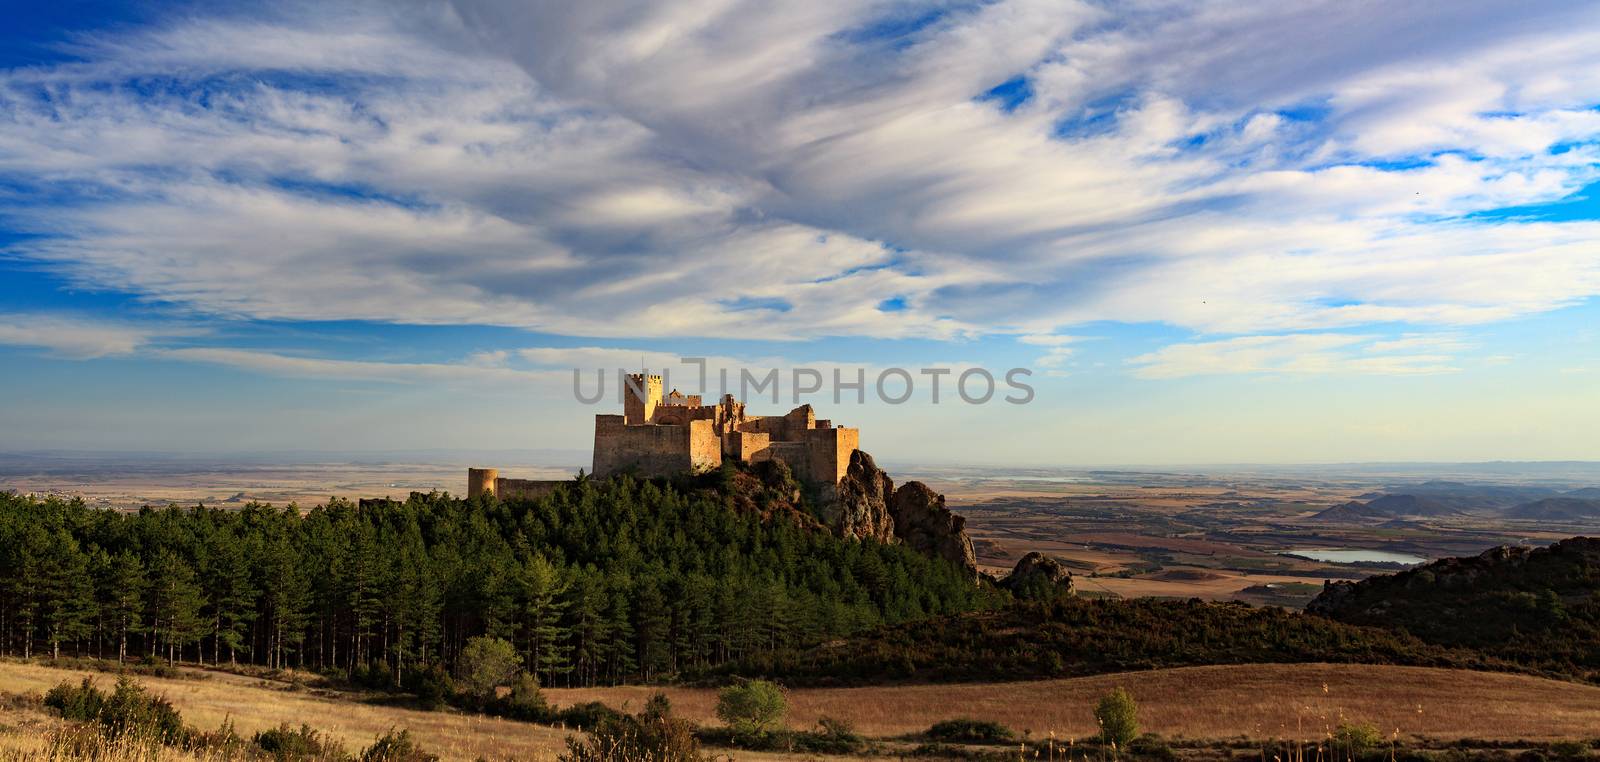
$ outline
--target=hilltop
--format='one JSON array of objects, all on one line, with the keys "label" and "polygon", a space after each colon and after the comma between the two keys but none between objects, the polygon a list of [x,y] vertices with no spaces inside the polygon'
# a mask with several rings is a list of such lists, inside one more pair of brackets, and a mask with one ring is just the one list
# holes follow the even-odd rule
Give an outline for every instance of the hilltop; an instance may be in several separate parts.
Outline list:
[{"label": "hilltop", "polygon": [[1575,537],[1544,548],[1497,547],[1474,557],[1445,559],[1393,575],[1377,576],[1358,582],[1331,582],[1306,611],[1342,623],[1393,628],[1440,646],[1473,648],[1490,656],[1591,681],[1600,680],[1600,539]]}]

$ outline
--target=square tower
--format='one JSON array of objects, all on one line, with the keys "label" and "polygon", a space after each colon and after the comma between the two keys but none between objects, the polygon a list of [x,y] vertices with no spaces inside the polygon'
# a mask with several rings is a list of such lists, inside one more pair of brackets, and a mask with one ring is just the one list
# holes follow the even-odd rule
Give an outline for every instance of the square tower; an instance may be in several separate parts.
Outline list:
[{"label": "square tower", "polygon": [[624,421],[626,425],[644,425],[652,422],[656,408],[662,402],[662,376],[641,374],[628,374],[623,386],[624,400]]}]

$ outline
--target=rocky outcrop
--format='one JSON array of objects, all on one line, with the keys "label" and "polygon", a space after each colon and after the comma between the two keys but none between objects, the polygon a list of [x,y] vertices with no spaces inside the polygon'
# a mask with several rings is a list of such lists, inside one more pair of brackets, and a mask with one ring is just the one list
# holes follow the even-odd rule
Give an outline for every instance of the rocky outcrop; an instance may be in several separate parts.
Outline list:
[{"label": "rocky outcrop", "polygon": [[1071,572],[1055,559],[1037,551],[1026,554],[1018,561],[1011,573],[999,582],[1000,586],[1017,595],[1027,595],[1033,597],[1050,597],[1061,594],[1075,594],[1075,587]]},{"label": "rocky outcrop", "polygon": [[964,569],[976,579],[977,573],[972,543],[964,531],[965,519],[945,508],[944,497],[920,482],[912,481],[896,489],[891,478],[878,467],[870,454],[858,449],[852,453],[846,475],[837,486],[826,488],[819,502],[818,512],[822,523],[839,535],[888,543],[901,542],[926,555],[944,559]]},{"label": "rocky outcrop", "polygon": [[946,508],[944,496],[934,492],[921,482],[911,481],[894,491],[889,508],[893,517],[895,536],[917,551],[930,556],[944,559],[962,568],[976,580],[977,574],[976,560],[971,541],[964,531],[965,519]]},{"label": "rocky outcrop", "polygon": [[873,539],[889,543],[895,538],[895,523],[888,506],[894,487],[888,475],[877,467],[871,455],[859,449],[852,453],[846,475],[834,489],[831,496],[825,495],[818,510],[823,523],[839,535],[861,539]]}]

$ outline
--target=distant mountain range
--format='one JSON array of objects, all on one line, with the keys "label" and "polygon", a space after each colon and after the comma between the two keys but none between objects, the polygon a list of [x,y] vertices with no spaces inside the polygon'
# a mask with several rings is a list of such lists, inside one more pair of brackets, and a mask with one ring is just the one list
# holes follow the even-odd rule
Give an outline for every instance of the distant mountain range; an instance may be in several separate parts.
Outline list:
[{"label": "distant mountain range", "polygon": [[1581,521],[1600,518],[1600,487],[1588,487],[1564,492],[1546,487],[1471,484],[1446,481],[1429,481],[1372,496],[1365,502],[1353,501],[1331,507],[1313,516],[1318,521],[1349,523],[1387,520],[1404,517],[1476,516],[1531,520]]}]

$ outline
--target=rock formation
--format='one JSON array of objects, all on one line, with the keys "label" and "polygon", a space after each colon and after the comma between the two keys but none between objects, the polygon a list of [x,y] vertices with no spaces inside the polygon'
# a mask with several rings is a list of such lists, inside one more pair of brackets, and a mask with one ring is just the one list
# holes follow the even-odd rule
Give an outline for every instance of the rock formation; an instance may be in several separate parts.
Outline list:
[{"label": "rock formation", "polygon": [[839,535],[885,542],[902,542],[922,554],[944,559],[961,567],[976,579],[976,561],[971,542],[964,530],[965,519],[945,508],[944,497],[920,482],[912,481],[896,489],[891,478],[877,466],[870,454],[857,449],[852,454],[845,476],[837,486],[821,496],[819,511],[824,524]]},{"label": "rock formation", "polygon": [[1055,559],[1036,551],[1027,554],[1018,561],[1010,574],[1000,581],[999,585],[1015,594],[1034,593],[1046,591],[1057,593],[1075,594],[1075,587],[1071,572]]},{"label": "rock formation", "polygon": [[915,550],[924,554],[944,559],[966,570],[970,576],[977,578],[976,560],[971,541],[964,531],[965,518],[946,509],[944,496],[934,492],[921,482],[911,481],[894,491],[890,504],[890,512],[893,516],[895,536]]},{"label": "rock formation", "polygon": [[891,478],[877,466],[870,454],[856,449],[851,455],[846,474],[835,489],[833,496],[824,495],[819,510],[823,523],[839,535],[864,539],[870,538],[885,542],[891,542],[895,535],[895,523],[888,506],[894,488]]}]

